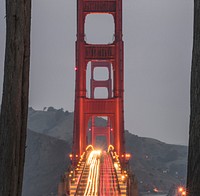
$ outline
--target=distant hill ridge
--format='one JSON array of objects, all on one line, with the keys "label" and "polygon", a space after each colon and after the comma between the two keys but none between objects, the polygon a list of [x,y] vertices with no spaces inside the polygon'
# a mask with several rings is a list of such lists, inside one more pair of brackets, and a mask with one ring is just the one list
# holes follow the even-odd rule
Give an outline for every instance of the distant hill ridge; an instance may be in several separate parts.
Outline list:
[{"label": "distant hill ridge", "polygon": [[[43,111],[34,110],[33,108],[29,108],[27,145],[24,181],[23,195],[26,196],[56,195],[57,188],[57,184],[61,175],[65,172],[69,163],[67,155],[71,151],[71,147],[73,134],[73,113],[71,113],[62,109],[55,109],[52,107],[44,108]],[[137,177],[140,192],[152,191],[155,187],[162,191],[168,191],[173,184],[185,183],[186,175],[187,146],[166,144],[166,143],[150,138],[140,137],[125,131],[126,149],[132,154],[132,158],[130,161],[130,165]],[[105,119],[99,119],[99,124],[104,123]]]}]

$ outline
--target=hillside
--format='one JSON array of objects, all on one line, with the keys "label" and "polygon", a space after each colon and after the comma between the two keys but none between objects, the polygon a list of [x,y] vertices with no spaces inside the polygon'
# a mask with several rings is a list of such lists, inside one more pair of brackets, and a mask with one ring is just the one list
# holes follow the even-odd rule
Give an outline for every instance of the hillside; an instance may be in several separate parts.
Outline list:
[{"label": "hillside", "polygon": [[[44,111],[37,111],[31,108],[29,110],[28,128],[31,129],[28,131],[27,148],[25,171],[24,187],[23,196],[37,196],[55,194],[56,192],[56,187],[60,177],[66,169],[69,162],[66,155],[69,154],[72,141],[73,113],[65,112],[61,109],[57,110],[51,107]],[[169,190],[172,185],[186,182],[185,181],[186,172],[187,146],[171,145],[154,139],[141,137],[134,135],[126,131],[125,134],[127,152],[132,153],[132,158],[129,165],[137,176],[140,192],[151,191],[156,187],[160,190]],[[100,119],[99,124],[104,123],[104,119]]]},{"label": "hillside", "polygon": [[187,152],[187,147],[185,146],[173,145],[164,143],[155,139],[139,137],[128,132],[126,132],[126,147],[127,151],[131,153],[133,157],[130,161],[130,164],[138,179],[139,187],[141,191],[146,191],[151,190],[156,187],[160,190],[169,190],[173,184],[184,184],[186,179],[186,174]]},{"label": "hillside", "polygon": [[45,196],[55,194],[57,190],[57,186],[60,180],[61,176],[66,170],[69,163],[67,156],[70,152],[70,147],[67,142],[48,136],[28,130],[27,139],[26,157],[25,166],[23,186],[23,196]]}]

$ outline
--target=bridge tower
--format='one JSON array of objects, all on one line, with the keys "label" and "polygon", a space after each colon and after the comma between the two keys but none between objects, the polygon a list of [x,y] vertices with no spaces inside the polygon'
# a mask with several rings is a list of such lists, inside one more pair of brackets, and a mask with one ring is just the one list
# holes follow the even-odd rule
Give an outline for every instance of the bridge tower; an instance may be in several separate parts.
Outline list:
[{"label": "bridge tower", "polygon": [[[107,135],[109,138],[112,129],[113,139],[113,145],[117,154],[121,157],[124,157],[125,150],[124,143],[124,70],[122,30],[122,0],[77,0],[77,30],[76,53],[76,64],[75,101],[73,148],[72,154],[74,163],[79,159],[80,155],[84,152],[87,145],[87,128],[89,120],[99,116],[106,116],[109,120],[110,129],[106,130],[102,130],[102,134]],[[98,14],[100,13],[111,14],[113,18],[115,30],[114,31],[114,41],[110,44],[90,44],[85,41],[85,20],[87,15],[92,14]],[[100,99],[93,96],[87,97],[86,88],[86,73],[88,62],[91,62],[91,69],[95,69],[95,67],[103,66],[112,71],[113,81],[109,77],[108,81],[96,82],[92,77],[90,81],[91,93],[97,86],[106,87],[108,90],[108,97],[105,99]],[[92,142],[94,143],[94,136],[100,134],[101,130],[96,127],[96,131],[93,132]]]}]

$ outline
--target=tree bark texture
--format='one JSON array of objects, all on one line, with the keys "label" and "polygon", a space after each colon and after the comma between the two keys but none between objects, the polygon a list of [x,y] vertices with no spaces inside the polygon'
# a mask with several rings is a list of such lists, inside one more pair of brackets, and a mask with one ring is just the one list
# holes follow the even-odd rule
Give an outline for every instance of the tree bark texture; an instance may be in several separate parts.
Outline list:
[{"label": "tree bark texture", "polygon": [[2,100],[0,120],[0,196],[17,196],[21,195],[22,189],[23,173],[25,154],[26,131],[27,127],[28,96],[29,90],[29,77],[30,55],[30,36],[31,4],[31,0],[6,0],[6,47],[5,51],[4,74],[3,95]]},{"label": "tree bark texture", "polygon": [[193,44],[192,65],[191,72],[191,76],[190,109],[190,120],[189,141],[189,146],[188,163],[187,186],[187,188],[188,196],[199,196],[200,194],[200,0],[194,0],[194,25]]}]

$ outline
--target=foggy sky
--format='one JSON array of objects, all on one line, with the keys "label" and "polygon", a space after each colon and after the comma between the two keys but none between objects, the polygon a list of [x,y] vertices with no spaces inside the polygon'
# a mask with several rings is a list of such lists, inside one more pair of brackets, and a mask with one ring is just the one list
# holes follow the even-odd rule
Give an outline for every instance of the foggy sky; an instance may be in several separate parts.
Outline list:
[{"label": "foggy sky", "polygon": [[[123,15],[123,37],[125,44],[125,128],[131,132],[140,136],[155,138],[168,143],[179,144],[187,144],[188,140],[189,120],[189,98],[190,76],[192,46],[193,0],[124,0]],[[75,60],[76,18],[76,0],[34,0],[32,3],[32,20],[31,51],[30,97],[29,104],[35,109],[42,109],[49,106],[73,111],[74,99],[75,76],[74,72]],[[88,17],[86,23],[86,33],[87,41],[96,42],[112,42],[113,27],[110,22],[112,18],[108,16],[93,16]],[[4,0],[0,0],[0,91],[2,93],[5,36],[5,19]]]}]

